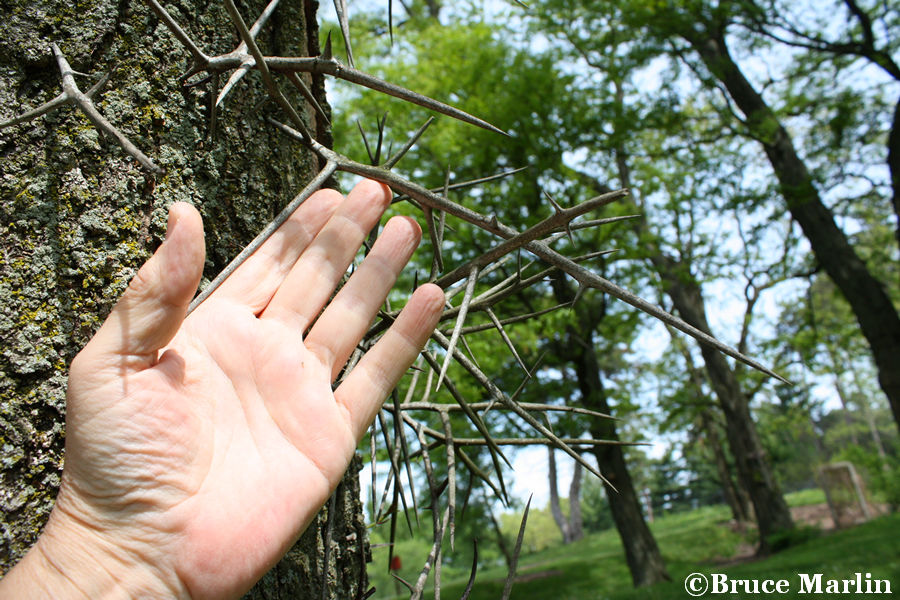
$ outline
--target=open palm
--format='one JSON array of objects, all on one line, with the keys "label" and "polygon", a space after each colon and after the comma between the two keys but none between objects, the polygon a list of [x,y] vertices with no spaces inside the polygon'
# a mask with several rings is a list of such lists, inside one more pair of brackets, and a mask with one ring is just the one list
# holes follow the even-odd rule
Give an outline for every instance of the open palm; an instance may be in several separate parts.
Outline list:
[{"label": "open palm", "polygon": [[421,238],[420,228],[409,218],[392,218],[359,268],[337,294],[331,297],[364,239],[389,204],[390,191],[374,182],[361,182],[346,198],[330,190],[314,194],[277,233],[187,319],[183,317],[201,275],[204,253],[200,215],[186,205],[174,206],[165,243],[141,270],[102,328],[73,362],[68,393],[66,460],[62,487],[51,522],[79,529],[125,560],[153,565],[148,570],[171,595],[198,598],[230,598],[245,592],[296,540],[340,481],[359,440],[383,401],[424,345],[442,309],[443,292],[435,286],[420,286],[396,321],[333,392],[332,386]]}]

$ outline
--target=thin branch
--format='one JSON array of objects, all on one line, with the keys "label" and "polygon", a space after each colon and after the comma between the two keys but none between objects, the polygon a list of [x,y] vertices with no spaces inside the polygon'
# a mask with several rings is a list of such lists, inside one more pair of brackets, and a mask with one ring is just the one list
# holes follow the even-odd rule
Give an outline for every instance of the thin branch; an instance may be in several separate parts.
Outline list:
[{"label": "thin branch", "polygon": [[425,564],[414,587],[410,600],[420,600],[423,594],[424,588],[428,574],[438,554],[443,540],[443,536],[446,529],[449,516],[449,510],[445,510],[443,515],[442,524],[440,528],[440,535],[435,536],[434,542]]},{"label": "thin branch", "polygon": [[[519,406],[528,411],[549,411],[568,412],[602,418],[606,418],[618,420],[618,418],[608,414],[577,406],[542,404],[544,403],[532,403],[518,402]],[[441,413],[447,413],[462,410],[460,406],[453,404],[434,403],[418,401],[414,402],[404,403],[401,407],[404,411],[417,410],[426,410]],[[476,403],[468,403],[468,407],[475,411],[485,410],[494,405],[494,402],[478,402]]]},{"label": "thin branch", "polygon": [[453,439],[452,430],[448,412],[441,412],[440,416],[445,437],[446,456],[448,473],[448,507],[450,511],[450,517],[449,521],[451,550],[455,550],[455,522],[456,500],[456,484],[455,445]]},{"label": "thin branch", "polygon": [[[443,197],[448,197],[447,191],[456,190],[474,186],[505,178],[523,171],[529,169],[529,167],[520,167],[491,175],[479,178],[451,184],[445,181],[445,185],[439,188],[433,188],[429,190],[434,193],[443,192]],[[415,201],[410,197],[402,193],[397,195],[393,198],[392,203],[407,201]]]},{"label": "thin branch", "polygon": [[[508,498],[502,473],[502,468],[499,462],[501,458],[511,468],[511,463],[493,441],[493,437],[481,418],[469,406],[448,377],[445,382],[445,387],[461,408],[469,420],[486,441],[493,465],[498,478],[500,489],[497,495],[506,503]],[[421,353],[434,371],[439,371],[438,362],[431,353],[426,350]],[[466,465],[471,469],[470,461]],[[492,489],[496,489],[491,482]]]}]

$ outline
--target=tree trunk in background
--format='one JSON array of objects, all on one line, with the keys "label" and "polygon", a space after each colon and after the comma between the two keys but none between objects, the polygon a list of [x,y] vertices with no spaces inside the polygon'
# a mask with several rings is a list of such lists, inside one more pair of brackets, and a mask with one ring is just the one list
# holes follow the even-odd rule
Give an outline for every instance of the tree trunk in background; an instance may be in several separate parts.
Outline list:
[{"label": "tree trunk in background", "polygon": [[[778,531],[793,528],[793,522],[788,508],[773,474],[750,412],[748,399],[743,392],[735,373],[722,353],[704,344],[699,344],[706,372],[725,417],[726,433],[738,473],[738,487],[747,491],[751,500],[760,534],[759,554],[769,554],[768,536]],[[655,242],[650,242],[647,257],[662,281],[665,292],[684,321],[708,335],[713,336],[708,323],[701,285],[690,275],[691,264],[682,264],[664,253]],[[632,187],[627,155],[621,147],[616,153],[620,181],[625,188]],[[653,238],[645,215],[632,221],[636,232],[642,239]],[[622,87],[617,85],[617,100],[622,101]],[[597,181],[597,190],[608,187]]]},{"label": "tree trunk in background", "polygon": [[673,340],[679,348],[686,363],[690,378],[696,393],[710,407],[701,409],[699,413],[700,425],[700,430],[714,456],[717,472],[725,499],[731,510],[734,520],[740,524],[752,521],[749,496],[744,488],[740,484],[740,477],[736,483],[732,477],[732,470],[727,459],[725,451],[719,435],[718,426],[713,416],[713,401],[706,399],[703,371],[696,367],[689,349],[681,337],[673,336]]},{"label": "tree trunk in background", "polygon": [[844,387],[838,375],[836,370],[833,378],[835,389],[841,403],[843,411],[843,418],[850,434],[852,444],[858,446],[859,444],[859,440],[856,431],[855,424],[851,416],[852,414],[850,410],[849,403]]},{"label": "tree trunk in background", "polygon": [[887,455],[870,406],[868,398],[863,396],[859,405],[869,429],[870,434],[877,453],[883,464],[886,468],[886,462]]},{"label": "tree trunk in background", "polygon": [[583,475],[583,467],[581,463],[575,462],[568,495],[569,513],[568,519],[562,510],[558,489],[558,473],[555,458],[555,450],[552,446],[548,446],[548,462],[550,503],[551,513],[562,535],[563,543],[567,544],[582,539],[584,535],[580,498]]},{"label": "tree trunk in background", "polygon": [[548,446],[548,465],[549,487],[551,513],[556,524],[560,531],[562,536],[563,544],[568,544],[571,540],[571,534],[568,521],[562,511],[560,501],[558,490],[558,477],[555,456],[555,450],[552,446]]},{"label": "tree trunk in background", "polygon": [[[615,488],[605,485],[611,511],[625,550],[626,559],[635,587],[670,580],[657,544],[644,519],[639,499],[626,464],[621,446],[617,445],[594,446],[593,452],[600,471]],[[582,360],[577,367],[584,408],[610,414],[610,410],[599,374],[593,352],[585,352]],[[619,440],[613,421],[609,419],[592,419],[590,430],[592,437],[596,439]]]},{"label": "tree trunk in background", "polygon": [[[640,503],[624,458],[623,447],[619,445],[600,445],[592,448],[600,472],[610,483],[604,484],[614,521],[625,551],[626,561],[636,587],[671,580],[657,544],[644,519]],[[560,357],[573,363],[581,395],[581,404],[585,408],[607,414],[612,414],[602,380],[602,373],[592,338],[597,323],[579,307],[587,300],[582,300],[582,304],[575,308],[580,320],[577,330],[572,326],[567,327],[564,341],[553,348]],[[619,441],[614,419],[596,419],[590,419],[589,430],[592,438]],[[552,282],[556,300],[560,303],[571,303],[575,296],[563,277],[554,277]]]},{"label": "tree trunk in background", "polygon": [[584,535],[582,511],[581,510],[581,485],[583,480],[584,470],[581,463],[575,461],[573,475],[570,485],[569,492],[569,523],[570,541],[574,542],[583,539]]},{"label": "tree trunk in background", "polygon": [[717,472],[726,502],[730,507],[734,520],[738,523],[746,523],[751,521],[749,499],[735,486],[731,475],[731,471],[715,424],[710,417],[707,411],[702,411],[701,416],[701,429],[714,456]]},{"label": "tree trunk in background", "polygon": [[[836,224],[832,213],[822,200],[806,165],[795,149],[792,138],[762,97],[747,79],[730,55],[723,31],[692,31],[683,32],[685,39],[693,46],[712,75],[722,83],[737,106],[746,117],[744,123],[753,137],[761,143],[777,178],[788,209],[803,231],[817,260],[848,301],[870,346],[877,367],[880,386],[888,398],[896,424],[900,430],[900,317],[883,285],[869,270],[867,265],[856,253],[844,233]],[[896,156],[891,155],[892,166],[897,160]]]},{"label": "tree trunk in background", "polygon": [[[15,3],[0,22],[0,121],[46,102],[61,91],[60,74],[48,45],[56,41],[76,71],[99,75],[115,66],[109,85],[95,100],[101,112],[166,172],[153,176],[96,131],[83,114],[68,105],[36,120],[0,131],[0,295],[3,304],[0,313],[0,437],[3,441],[0,471],[0,571],[7,571],[37,538],[56,496],[63,453],[66,374],[69,362],[99,326],[140,265],[159,244],[164,234],[168,204],[189,201],[203,213],[207,239],[207,279],[216,274],[311,177],[317,159],[273,131],[264,119],[273,109],[255,72],[245,78],[220,110],[216,139],[209,138],[209,107],[217,92],[205,85],[183,90],[177,81],[190,65],[190,57],[144,2],[97,0],[76,3],[60,0]],[[323,512],[286,557],[248,596],[259,599],[353,597],[366,587],[365,561],[368,551],[357,485],[357,469],[351,469],[339,488],[331,512]],[[318,54],[315,1],[284,0],[258,40],[268,54]],[[229,52],[239,43],[221,4],[186,0],[169,6],[172,15],[208,54]],[[328,130],[306,109],[310,126],[321,142],[330,144]],[[251,23],[267,2],[248,0],[240,8]],[[309,80],[324,106],[324,85],[319,77]],[[94,80],[78,77],[79,86],[86,91]]]},{"label": "tree trunk in background", "polygon": [[887,163],[891,174],[892,186],[892,203],[895,215],[897,220],[896,224],[895,235],[899,246],[900,244],[900,99],[895,105],[892,121],[892,124],[887,144],[888,152]]},{"label": "tree trunk in background", "polygon": [[[769,552],[768,537],[776,532],[794,527],[789,510],[769,464],[750,412],[748,400],[742,390],[734,372],[722,353],[704,344],[699,344],[708,375],[725,418],[726,433],[741,483],[750,495],[759,531],[760,542],[759,553],[763,555]],[[665,290],[682,319],[689,324],[712,336],[706,315],[705,305],[699,285],[693,280],[684,276],[668,258],[661,254],[655,254],[650,257],[664,282]]]}]

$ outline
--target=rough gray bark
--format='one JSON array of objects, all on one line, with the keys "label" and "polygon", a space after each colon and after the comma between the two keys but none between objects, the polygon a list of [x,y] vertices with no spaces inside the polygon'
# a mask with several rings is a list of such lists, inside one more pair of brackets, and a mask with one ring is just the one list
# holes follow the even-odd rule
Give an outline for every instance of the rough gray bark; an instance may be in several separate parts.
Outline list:
[{"label": "rough gray bark", "polygon": [[[98,75],[114,68],[109,85],[95,101],[101,112],[166,172],[153,176],[102,135],[73,107],[64,107],[28,123],[0,131],[0,341],[0,527],[0,572],[9,569],[35,540],[54,501],[62,460],[67,366],[78,349],[91,337],[136,270],[162,240],[168,205],[179,200],[197,205],[204,217],[208,252],[206,277],[212,277],[308,181],[316,165],[315,157],[273,132],[265,116],[278,116],[255,75],[246,77],[221,110],[215,140],[208,135],[209,105],[215,94],[206,84],[183,90],[178,77],[189,67],[189,56],[143,2],[132,0],[91,0],[75,3],[59,0],[39,0],[6,7],[0,23],[0,121],[42,104],[60,92],[60,75],[49,48],[56,41],[75,70]],[[330,521],[324,511],[282,563],[250,593],[251,599],[353,597],[365,586],[365,532],[353,468],[339,489]],[[318,54],[316,1],[284,0],[258,41],[269,53]],[[221,4],[186,0],[168,7],[197,43],[211,53],[229,52],[239,43]],[[329,142],[326,127],[307,109],[310,128],[325,143]],[[246,0],[240,8],[252,21],[266,3],[261,0]],[[324,87],[318,78],[310,82],[324,105]],[[329,566],[324,564],[325,545],[331,546]],[[84,91],[94,80],[78,77]]]}]

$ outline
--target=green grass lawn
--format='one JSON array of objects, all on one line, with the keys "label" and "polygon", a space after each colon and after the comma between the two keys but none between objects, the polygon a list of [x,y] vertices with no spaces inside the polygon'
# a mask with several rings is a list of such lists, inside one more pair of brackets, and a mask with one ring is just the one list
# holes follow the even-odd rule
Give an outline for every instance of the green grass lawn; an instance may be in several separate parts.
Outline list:
[{"label": "green grass lawn", "polygon": [[[767,559],[728,564],[728,559],[755,541],[752,534],[736,532],[728,528],[728,510],[720,506],[660,517],[651,526],[665,558],[672,582],[634,590],[624,560],[618,535],[614,530],[593,534],[574,544],[556,547],[521,557],[518,574],[526,579],[517,581],[511,597],[523,600],[589,600],[690,599],[684,588],[684,578],[696,571],[710,577],[714,573],[723,573],[731,579],[788,579],[791,592],[779,598],[808,598],[825,597],[798,593],[800,584],[797,573],[823,573],[825,579],[848,579],[858,572],[871,574],[872,579],[888,579],[895,593],[900,597],[900,515],[885,516],[851,529],[819,535],[791,547]],[[506,574],[503,568],[479,570],[472,598],[478,600],[495,600],[500,597]],[[442,598],[459,599],[465,586],[465,579],[451,579],[448,572],[444,577]],[[824,501],[820,490],[789,496],[790,505],[810,504]],[[705,597],[723,598],[747,598],[755,596],[723,594]]]}]

